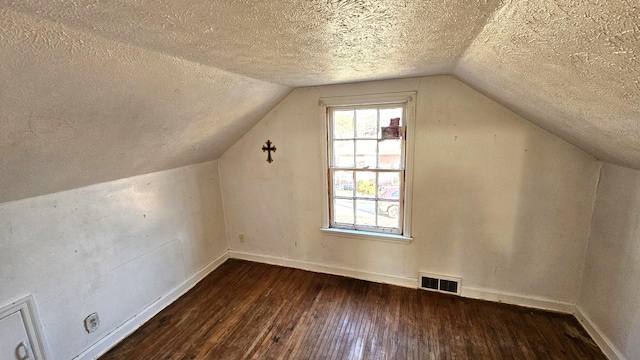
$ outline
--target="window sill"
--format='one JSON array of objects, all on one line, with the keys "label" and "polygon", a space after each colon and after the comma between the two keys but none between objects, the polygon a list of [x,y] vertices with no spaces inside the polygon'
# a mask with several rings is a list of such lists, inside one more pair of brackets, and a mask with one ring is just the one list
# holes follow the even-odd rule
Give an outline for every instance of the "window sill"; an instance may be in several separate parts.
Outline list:
[{"label": "window sill", "polygon": [[333,228],[321,228],[322,232],[328,235],[332,235],[337,236],[355,238],[365,238],[371,240],[396,243],[397,244],[410,244],[414,238],[401,235],[393,234],[380,233],[364,231],[343,229]]}]

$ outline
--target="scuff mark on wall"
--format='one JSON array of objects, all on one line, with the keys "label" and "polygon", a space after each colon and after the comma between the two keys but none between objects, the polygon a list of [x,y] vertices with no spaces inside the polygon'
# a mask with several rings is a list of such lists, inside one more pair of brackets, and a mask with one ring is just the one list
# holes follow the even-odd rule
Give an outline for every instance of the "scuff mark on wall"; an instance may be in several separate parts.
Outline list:
[{"label": "scuff mark on wall", "polygon": [[28,119],[30,133],[40,139],[49,142],[63,142],[75,139],[77,137],[81,135],[77,133],[76,127],[73,123],[53,116],[37,116],[30,112]]}]

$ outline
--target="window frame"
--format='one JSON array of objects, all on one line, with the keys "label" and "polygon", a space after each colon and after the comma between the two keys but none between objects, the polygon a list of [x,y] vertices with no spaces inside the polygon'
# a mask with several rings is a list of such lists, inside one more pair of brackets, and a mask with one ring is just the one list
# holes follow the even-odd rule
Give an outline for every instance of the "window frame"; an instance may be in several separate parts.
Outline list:
[{"label": "window frame", "polygon": [[[408,242],[412,241],[411,232],[411,209],[413,169],[413,148],[415,113],[416,91],[405,92],[373,94],[349,96],[325,97],[319,99],[320,117],[324,134],[323,139],[323,159],[324,193],[323,197],[324,201],[323,222],[321,230],[331,235],[365,237],[376,240],[391,241],[395,242],[399,241]],[[390,105],[404,105],[404,111],[403,125],[404,129],[404,171],[404,179],[401,179],[401,189],[404,193],[400,200],[402,218],[401,223],[402,229],[400,233],[385,232],[375,229],[356,230],[339,227],[332,227],[330,212],[332,208],[333,195],[330,172],[332,171],[330,154],[331,146],[331,117],[329,112],[333,108],[357,108],[370,106],[379,107],[389,106]]]}]

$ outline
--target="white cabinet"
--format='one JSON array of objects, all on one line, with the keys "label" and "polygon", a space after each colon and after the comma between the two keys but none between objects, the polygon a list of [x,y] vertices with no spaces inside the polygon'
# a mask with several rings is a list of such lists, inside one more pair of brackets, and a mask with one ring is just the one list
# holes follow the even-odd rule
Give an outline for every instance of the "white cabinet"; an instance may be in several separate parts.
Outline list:
[{"label": "white cabinet", "polygon": [[29,340],[25,325],[23,320],[21,311],[17,311],[1,319],[0,320],[0,359],[21,360],[33,359],[32,354],[33,352]]},{"label": "white cabinet", "polygon": [[42,339],[37,321],[37,317],[33,302],[33,298],[30,296],[19,300],[0,309],[0,359],[5,360],[43,360],[45,359]]}]

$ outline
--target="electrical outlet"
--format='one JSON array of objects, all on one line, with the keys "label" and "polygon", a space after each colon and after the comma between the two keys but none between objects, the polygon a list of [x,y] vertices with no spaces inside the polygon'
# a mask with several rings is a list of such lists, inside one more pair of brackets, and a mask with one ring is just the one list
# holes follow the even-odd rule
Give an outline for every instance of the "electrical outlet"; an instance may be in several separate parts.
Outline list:
[{"label": "electrical outlet", "polygon": [[88,333],[91,333],[97,330],[100,324],[99,318],[97,313],[93,313],[91,314],[85,318],[84,322],[85,328]]},{"label": "electrical outlet", "polygon": [[239,234],[238,237],[240,242],[243,243],[245,242],[245,236],[243,234]]}]

